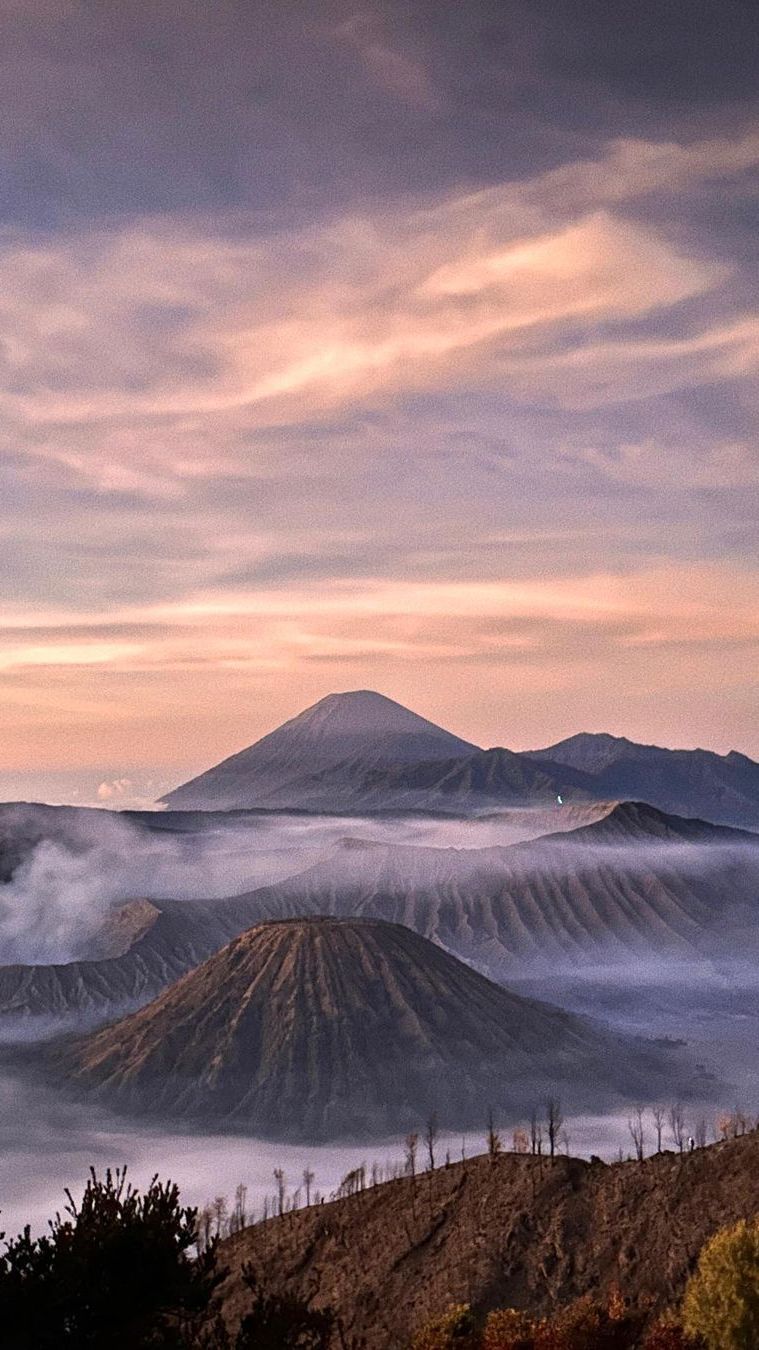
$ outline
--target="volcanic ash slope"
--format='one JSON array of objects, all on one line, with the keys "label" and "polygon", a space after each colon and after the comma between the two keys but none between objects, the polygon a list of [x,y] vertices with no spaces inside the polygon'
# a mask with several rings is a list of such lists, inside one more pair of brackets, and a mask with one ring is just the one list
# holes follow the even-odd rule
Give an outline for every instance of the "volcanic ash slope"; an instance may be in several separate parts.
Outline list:
[{"label": "volcanic ash slope", "polygon": [[568,1110],[604,1107],[620,1096],[632,1100],[671,1087],[679,1069],[669,1053],[608,1033],[603,1027],[497,986],[418,934],[394,923],[317,918],[263,923],[248,931],[136,1014],[72,1045],[64,1056],[65,1076],[77,1091],[89,1093],[129,1113],[245,1129],[269,1137],[310,1140],[371,1136],[420,1126],[433,1110],[444,1127],[481,1126],[489,1104],[497,1104],[501,1114],[523,1112],[550,1092],[560,1093]]}]

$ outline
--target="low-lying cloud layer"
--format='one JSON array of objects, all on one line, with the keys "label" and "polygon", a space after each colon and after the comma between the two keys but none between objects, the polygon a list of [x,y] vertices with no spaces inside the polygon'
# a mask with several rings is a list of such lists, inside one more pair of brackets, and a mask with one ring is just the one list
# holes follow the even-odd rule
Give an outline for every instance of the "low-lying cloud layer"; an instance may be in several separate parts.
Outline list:
[{"label": "low-lying cloud layer", "polygon": [[156,822],[155,829],[112,812],[84,810],[46,817],[37,807],[3,807],[1,830],[12,850],[19,844],[20,860],[7,884],[0,886],[0,964],[22,963],[45,964],[73,960],[86,951],[88,941],[97,934],[114,904],[134,898],[212,899],[242,893],[289,877],[331,854],[341,839],[354,837],[373,842],[473,849],[514,840],[532,832],[529,822],[521,828],[516,817],[508,821],[441,821],[410,818],[394,820],[266,815],[225,822],[223,815],[209,825],[171,830]]},{"label": "low-lying cloud layer", "polygon": [[[619,898],[614,878],[619,878],[621,914],[629,924],[629,878],[640,878],[643,890],[661,876],[675,895],[707,878],[715,894],[725,876],[725,918],[746,925],[746,941],[751,941],[752,916],[742,911],[746,890],[745,869],[757,868],[757,848],[750,842],[707,843],[646,840],[588,845],[585,831],[574,838],[569,817],[553,820],[544,809],[515,810],[477,820],[406,816],[368,818],[271,814],[211,818],[212,822],[172,825],[170,817],[141,820],[99,809],[43,813],[39,807],[2,808],[3,866],[12,873],[0,889],[0,965],[58,963],[82,958],[116,904],[137,898],[191,900],[232,896],[293,878],[287,894],[303,897],[303,913],[313,913],[321,890],[329,913],[334,895],[382,898],[384,884],[390,893],[434,897],[433,906],[488,890],[488,877],[501,878],[504,910],[508,910],[523,879],[541,896],[545,878],[567,879],[570,909],[577,877],[588,890],[590,912],[598,906],[602,943],[608,906],[602,892],[609,883],[614,906]],[[569,829],[554,846],[510,850],[508,846],[563,827]],[[318,882],[299,883],[297,876],[318,863]],[[536,956],[541,957],[540,929],[544,919],[531,912],[528,928],[537,923]],[[730,868],[739,868],[742,891],[738,896]],[[603,884],[595,894],[592,878],[597,870]],[[655,933],[642,932],[640,941],[651,944]],[[347,842],[388,848],[346,847]],[[339,912],[353,913],[352,901]],[[607,940],[616,940],[612,925]]]}]

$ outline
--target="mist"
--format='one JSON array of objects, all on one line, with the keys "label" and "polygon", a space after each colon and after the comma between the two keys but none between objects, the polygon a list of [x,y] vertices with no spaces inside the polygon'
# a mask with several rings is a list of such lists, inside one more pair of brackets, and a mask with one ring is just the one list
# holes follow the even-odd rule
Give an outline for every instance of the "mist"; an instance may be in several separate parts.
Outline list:
[{"label": "mist", "polygon": [[352,817],[256,813],[130,815],[98,809],[45,807],[16,804],[0,807],[0,870],[9,878],[0,889],[0,964],[51,964],[80,959],[115,904],[134,898],[190,900],[226,897],[276,883],[329,856],[346,836],[368,842],[471,850],[503,846],[537,835],[545,828],[546,812],[512,811],[482,820],[414,816]]},{"label": "mist", "polygon": [[[369,1175],[375,1162],[386,1177],[402,1169],[404,1152],[401,1138],[382,1138],[367,1143],[330,1146],[287,1145],[246,1136],[163,1131],[136,1127],[92,1106],[82,1107],[59,1098],[39,1084],[29,1084],[8,1069],[0,1071],[0,1228],[12,1237],[28,1223],[35,1234],[44,1231],[50,1218],[65,1205],[64,1187],[79,1198],[92,1165],[101,1174],[105,1169],[126,1166],[131,1180],[144,1188],[154,1174],[177,1181],[185,1204],[201,1206],[221,1194],[232,1200],[238,1182],[246,1186],[248,1215],[260,1219],[266,1199],[269,1207],[276,1188],[272,1170],[283,1168],[289,1196],[300,1187],[305,1166],[315,1173],[313,1188],[329,1199],[347,1172],[365,1163]],[[561,1150],[583,1158],[595,1154],[610,1162],[631,1152],[626,1111],[567,1117],[562,1133]],[[485,1152],[485,1120],[481,1132],[442,1134],[435,1149],[438,1162],[474,1156]],[[510,1148],[513,1128],[527,1123],[495,1103],[495,1117],[505,1148]],[[702,1111],[701,1104],[690,1104],[686,1118],[694,1124]],[[707,1104],[708,1120],[714,1119],[711,1106]]]}]

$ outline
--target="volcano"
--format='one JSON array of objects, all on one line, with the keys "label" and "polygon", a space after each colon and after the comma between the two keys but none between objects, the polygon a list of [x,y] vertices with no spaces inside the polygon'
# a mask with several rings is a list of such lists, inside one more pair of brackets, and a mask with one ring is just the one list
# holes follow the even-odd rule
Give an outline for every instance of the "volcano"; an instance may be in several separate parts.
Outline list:
[{"label": "volcano", "polygon": [[443,1127],[480,1126],[494,1100],[502,1110],[523,1110],[557,1090],[575,1110],[653,1089],[662,1074],[671,1075],[670,1055],[632,1039],[612,1035],[603,1026],[499,987],[432,943],[399,924],[314,918],[266,922],[246,932],[139,1012],[72,1045],[62,1058],[67,1084],[128,1113],[163,1119],[185,1118],[211,1126],[240,1127],[268,1137],[309,1140],[375,1135],[420,1126],[433,1112]]},{"label": "volcano", "polygon": [[167,794],[162,801],[173,809],[228,810],[238,808],[355,810],[357,793],[367,775],[407,764],[457,759],[470,754],[477,748],[376,692],[364,690],[330,695],[248,747]]}]

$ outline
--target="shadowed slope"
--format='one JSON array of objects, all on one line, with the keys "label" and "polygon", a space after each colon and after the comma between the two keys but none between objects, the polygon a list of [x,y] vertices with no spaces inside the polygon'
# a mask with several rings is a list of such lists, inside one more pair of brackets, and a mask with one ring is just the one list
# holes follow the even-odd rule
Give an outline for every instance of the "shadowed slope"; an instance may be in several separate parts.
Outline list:
[{"label": "shadowed slope", "polygon": [[315,919],[262,924],[246,933],[137,1014],[76,1044],[65,1058],[68,1080],[129,1111],[243,1125],[270,1136],[309,1139],[376,1134],[416,1125],[433,1109],[443,1124],[457,1127],[481,1122],[490,1099],[527,1103],[558,1087],[580,1108],[623,1090],[628,1096],[656,1079],[667,1059],[638,1042],[615,1037],[598,1025],[498,987],[418,935],[396,924]]},{"label": "shadowed slope", "polygon": [[[145,1003],[186,972],[194,968],[257,920],[284,913],[282,901],[273,910],[267,907],[266,896],[255,896],[206,901],[172,901],[136,902],[145,926],[126,949],[105,958],[39,965],[15,964],[0,966],[0,1013],[3,1017],[3,1029],[12,1032],[19,1021],[28,1024],[27,1030],[33,1030],[33,1019],[80,1016],[99,1021]],[[120,907],[129,914],[133,906]]]},{"label": "shadowed slope", "polygon": [[574,786],[604,797],[643,799],[662,810],[685,816],[698,816],[719,823],[759,830],[759,764],[734,750],[724,755],[701,749],[681,750],[638,744],[625,738],[601,734],[581,733],[552,746],[523,754],[552,777],[563,779],[567,787]]}]

